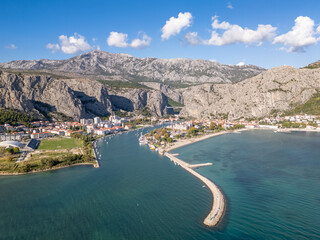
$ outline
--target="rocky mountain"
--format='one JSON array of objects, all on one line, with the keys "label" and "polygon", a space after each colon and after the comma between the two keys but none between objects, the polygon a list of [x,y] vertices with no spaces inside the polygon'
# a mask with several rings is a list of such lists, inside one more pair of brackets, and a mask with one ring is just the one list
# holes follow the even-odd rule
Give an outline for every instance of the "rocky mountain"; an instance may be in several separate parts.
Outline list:
[{"label": "rocky mountain", "polygon": [[312,69],[320,68],[320,60],[318,61],[317,61],[306,66],[305,68]]},{"label": "rocky mountain", "polygon": [[169,97],[175,101],[181,103],[183,103],[183,100],[182,95],[180,91],[177,91],[173,89],[171,89],[171,87],[167,85],[162,83],[152,82],[143,82],[142,84],[146,86],[159,91],[168,97]]},{"label": "rocky mountain", "polygon": [[[114,111],[122,110],[138,114],[145,113],[157,116],[171,114],[173,110],[169,104],[182,107],[180,114],[197,118],[220,117],[232,119],[258,117],[264,117],[275,111],[285,111],[298,104],[303,104],[314,94],[320,90],[320,68],[316,68],[317,62],[302,69],[284,66],[266,70],[253,66],[230,66],[202,60],[178,59],[135,58],[124,54],[115,54],[99,51],[93,51],[70,59],[64,60],[15,61],[1,64],[1,68],[8,68],[0,71],[0,107],[8,107],[36,113],[43,116],[50,114],[68,116],[77,119],[85,117],[104,116]],[[186,87],[186,83],[191,85]]]},{"label": "rocky mountain", "polygon": [[167,99],[165,95],[158,91],[146,89],[142,90],[137,89],[133,92],[119,93],[119,95],[109,95],[107,88],[102,84],[96,81],[87,79],[59,78],[49,75],[30,73],[24,73],[12,71],[2,71],[0,73],[0,107],[11,108],[33,113],[38,116],[43,117],[53,116],[55,118],[63,116],[70,117],[76,120],[96,116],[104,116],[111,113],[112,111],[121,109],[133,111],[145,108],[153,115],[160,116],[167,114]]},{"label": "rocky mountain", "polygon": [[207,84],[190,87],[186,89],[181,90],[185,105],[180,114],[186,116],[192,116],[198,118],[214,116],[226,117],[232,119],[258,117],[263,117],[269,115],[271,111],[278,110],[282,111],[287,110],[298,104],[304,103],[314,94],[320,90],[320,69],[295,69],[294,67],[284,66],[271,69],[256,76],[234,84]]},{"label": "rocky mountain", "polygon": [[220,64],[216,62],[202,60],[182,59],[184,58],[172,59],[142,58],[138,58],[125,54],[115,54],[97,50],[65,60],[49,60],[45,59],[39,60],[32,60],[28,61],[24,60],[14,61],[6,63],[0,63],[0,68],[47,71],[68,74],[74,77],[78,74],[105,80],[117,80],[141,82],[177,82],[190,84],[201,83],[228,83],[237,82],[256,75],[266,70],[265,69],[251,65],[237,66]]}]

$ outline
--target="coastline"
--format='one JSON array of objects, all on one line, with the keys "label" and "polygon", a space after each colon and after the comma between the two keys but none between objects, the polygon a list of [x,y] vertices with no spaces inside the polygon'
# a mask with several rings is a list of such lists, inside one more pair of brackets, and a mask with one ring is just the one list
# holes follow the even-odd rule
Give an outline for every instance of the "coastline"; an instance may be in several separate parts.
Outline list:
[{"label": "coastline", "polygon": [[280,128],[276,131],[280,133],[283,132],[290,132],[294,131],[305,132],[315,132],[319,133],[320,131],[320,130],[316,129],[312,129],[300,128]]},{"label": "coastline", "polygon": [[236,133],[249,130],[250,129],[239,129],[237,130],[225,131],[213,133],[198,137],[190,139],[183,140],[179,140],[181,141],[175,143],[171,146],[165,149],[163,149],[167,152],[169,152],[173,150],[187,145],[201,141],[208,139],[212,137],[218,136],[230,133]]},{"label": "coastline", "polygon": [[97,140],[94,140],[92,144],[94,146],[92,148],[95,160],[96,163],[93,165],[95,168],[99,168],[100,166],[96,153],[94,145],[95,147],[96,143]]},{"label": "coastline", "polygon": [[53,171],[61,169],[75,166],[88,165],[93,165],[94,167],[95,163],[77,163],[75,164],[63,166],[55,167],[49,169],[37,170],[29,172],[23,173],[10,173],[0,172],[0,176],[9,176],[20,175],[24,175],[43,172]]},{"label": "coastline", "polygon": [[209,188],[212,194],[213,199],[212,206],[211,210],[205,219],[204,218],[203,224],[209,227],[213,227],[217,225],[221,220],[224,215],[226,207],[224,195],[223,194],[217,185],[191,168],[196,167],[212,165],[209,163],[197,164],[193,165],[189,164],[178,158],[169,152],[174,149],[176,149],[190,144],[208,139],[212,137],[223,135],[229,133],[238,133],[249,129],[240,129],[232,131],[226,131],[215,133],[210,134],[196,138],[181,141],[166,149],[165,156],[167,156],[170,160],[174,162],[199,179]]}]

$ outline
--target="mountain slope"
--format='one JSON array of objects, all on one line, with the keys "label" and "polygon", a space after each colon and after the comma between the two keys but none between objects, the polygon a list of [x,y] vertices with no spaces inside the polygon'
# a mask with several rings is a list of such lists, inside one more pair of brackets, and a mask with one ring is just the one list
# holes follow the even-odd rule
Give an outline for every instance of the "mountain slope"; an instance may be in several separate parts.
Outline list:
[{"label": "mountain slope", "polygon": [[71,117],[76,120],[97,116],[105,116],[109,114],[114,110],[126,108],[125,110],[133,111],[145,108],[149,110],[152,115],[161,116],[167,114],[167,107],[168,103],[165,95],[158,91],[149,89],[135,89],[131,92],[109,95],[107,88],[102,84],[96,81],[92,80],[77,78],[57,78],[49,75],[43,74],[17,73],[5,71],[0,71],[0,107],[17,109],[22,111],[34,113],[35,115],[48,117],[50,115],[61,115]]},{"label": "mountain slope", "polygon": [[305,68],[312,69],[320,68],[320,59],[319,61],[312,63],[306,66]]},{"label": "mountain slope", "polygon": [[7,63],[0,63],[0,68],[35,70],[45,70],[55,72],[62,72],[71,74],[92,75],[99,78],[109,80],[126,80],[140,82],[156,81],[159,82],[181,82],[190,84],[201,83],[227,83],[238,82],[242,80],[256,75],[266,70],[257,66],[249,65],[242,66],[224,65],[210,61],[203,60],[181,59],[183,58],[175,59],[138,58],[125,54],[115,54],[96,50],[65,60],[32,60],[28,61],[24,60],[14,61]]},{"label": "mountain slope", "polygon": [[230,119],[258,117],[263,117],[268,115],[271,111],[276,110],[284,111],[292,108],[296,105],[305,103],[316,93],[320,90],[320,69],[296,69],[292,67],[277,67],[262,73],[256,76],[235,84],[220,84],[216,85],[208,84],[190,87],[182,91],[185,106],[180,113],[186,116],[192,116],[197,118],[215,116],[224,116]]}]

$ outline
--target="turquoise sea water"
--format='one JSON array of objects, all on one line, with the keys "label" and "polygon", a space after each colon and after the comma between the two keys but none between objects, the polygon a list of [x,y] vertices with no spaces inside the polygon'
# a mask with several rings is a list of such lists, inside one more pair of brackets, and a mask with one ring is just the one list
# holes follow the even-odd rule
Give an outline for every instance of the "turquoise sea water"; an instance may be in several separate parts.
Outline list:
[{"label": "turquoise sea water", "polygon": [[180,167],[176,166],[165,157],[160,156],[146,147],[139,147],[136,132],[120,135],[98,143],[99,150],[102,155],[101,166],[98,170],[89,166],[73,167],[56,171],[22,176],[0,176],[0,239],[320,239],[320,135],[312,133],[274,133],[270,131],[248,131],[240,134],[227,134],[189,145],[172,151],[179,154],[181,159],[192,163],[213,162],[212,166],[196,169],[202,174],[216,183],[223,191],[227,199],[227,212],[218,228],[211,229],[204,226],[202,222],[210,210],[212,198],[211,194],[201,181]]}]

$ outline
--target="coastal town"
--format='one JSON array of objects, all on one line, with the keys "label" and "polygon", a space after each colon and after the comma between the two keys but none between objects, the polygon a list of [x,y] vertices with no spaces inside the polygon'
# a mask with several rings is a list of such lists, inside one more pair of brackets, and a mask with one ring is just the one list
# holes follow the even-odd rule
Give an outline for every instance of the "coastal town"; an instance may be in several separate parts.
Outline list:
[{"label": "coastal town", "polygon": [[[69,154],[75,161],[71,163],[70,160],[67,165],[80,164],[92,164],[98,168],[98,164],[92,144],[95,139],[112,134],[116,134],[133,129],[145,126],[163,125],[165,127],[155,129],[139,139],[141,145],[149,144],[150,149],[155,150],[162,154],[169,151],[185,142],[193,142],[195,138],[206,138],[218,132],[226,132],[239,129],[268,129],[280,132],[293,130],[314,131],[320,131],[320,120],[319,116],[305,114],[305,115],[267,117],[259,120],[251,120],[229,121],[225,119],[208,119],[204,120],[190,119],[184,119],[177,116],[171,116],[166,118],[146,117],[142,117],[129,118],[112,115],[107,119],[98,117],[90,119],[80,119],[80,121],[51,122],[47,121],[34,121],[27,124],[16,124],[14,125],[6,123],[0,126],[0,147],[1,151],[0,160],[0,172],[23,173],[36,171],[41,166],[40,170],[47,169],[64,164],[63,159]],[[41,160],[42,164],[37,167],[33,162]],[[60,163],[53,159],[60,155]],[[46,156],[52,163],[46,164]],[[86,159],[81,159],[83,155],[87,155]],[[6,169],[9,162],[12,167]],[[18,168],[21,164],[25,168]]]}]

